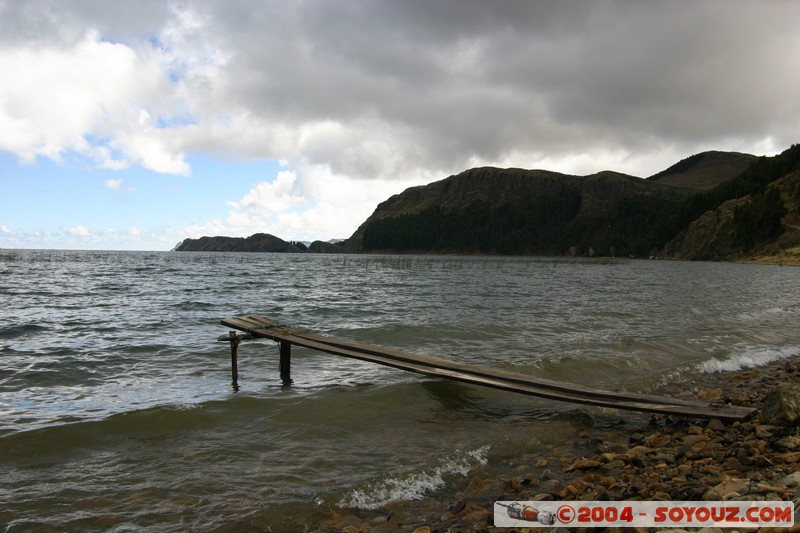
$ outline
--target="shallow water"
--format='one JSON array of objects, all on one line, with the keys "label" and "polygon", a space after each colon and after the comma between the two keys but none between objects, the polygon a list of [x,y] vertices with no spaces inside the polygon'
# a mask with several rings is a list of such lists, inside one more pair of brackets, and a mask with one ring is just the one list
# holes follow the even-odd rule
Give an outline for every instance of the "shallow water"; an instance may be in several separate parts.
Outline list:
[{"label": "shallow water", "polygon": [[226,332],[218,320],[240,314],[258,314],[334,336],[604,388],[650,392],[669,383],[689,387],[699,373],[767,362],[800,353],[800,269],[781,267],[714,263],[518,258],[40,251],[0,250],[0,522],[8,532],[44,526],[65,530],[170,531],[232,529],[249,517],[263,529],[300,530],[311,527],[331,509],[350,506],[376,508],[391,500],[430,497],[477,465],[499,463],[523,449],[570,440],[586,424],[611,424],[628,415],[448,382],[297,348],[293,349],[291,386],[283,386],[277,371],[277,345],[266,341],[240,345],[238,393],[230,388],[229,344],[215,340]]}]

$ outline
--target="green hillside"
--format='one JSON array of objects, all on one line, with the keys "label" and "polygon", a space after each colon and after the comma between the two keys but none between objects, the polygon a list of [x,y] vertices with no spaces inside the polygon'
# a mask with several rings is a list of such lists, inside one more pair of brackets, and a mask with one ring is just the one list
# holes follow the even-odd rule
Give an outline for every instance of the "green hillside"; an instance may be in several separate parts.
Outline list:
[{"label": "green hillside", "polygon": [[[691,175],[702,181],[701,170],[691,168],[702,163],[720,184],[708,191],[665,185],[657,179],[645,180],[611,172],[579,177],[539,171],[488,168],[474,169],[423,187],[415,187],[384,202],[344,245],[348,252],[397,252],[479,254],[584,255],[683,257],[693,259],[739,259],[771,249],[773,254],[792,249],[792,239],[781,236],[798,231],[792,223],[798,195],[796,181],[787,176],[800,168],[800,146],[795,145],[777,156],[753,158],[739,153],[726,158],[716,151],[712,157],[689,158],[676,170],[655,176],[663,179],[671,175]],[[725,221],[713,238],[717,244],[692,251],[690,234],[695,221],[718,210]],[[743,172],[730,174],[752,159]],[[773,185],[786,176],[785,184]]]}]

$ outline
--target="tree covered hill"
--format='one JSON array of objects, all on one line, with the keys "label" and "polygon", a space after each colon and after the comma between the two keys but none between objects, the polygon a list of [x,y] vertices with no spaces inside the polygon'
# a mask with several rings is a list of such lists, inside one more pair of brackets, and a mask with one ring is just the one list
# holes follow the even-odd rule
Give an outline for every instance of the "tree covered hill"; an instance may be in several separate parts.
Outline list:
[{"label": "tree covered hill", "polygon": [[[770,253],[792,248],[793,218],[797,201],[796,180],[788,176],[781,184],[773,184],[798,169],[800,146],[795,145],[778,156],[758,158],[739,153],[709,152],[689,158],[646,180],[608,171],[588,176],[573,176],[538,170],[484,168],[472,169],[429,185],[414,187],[383,202],[343,245],[348,252],[398,252],[487,254],[659,256],[704,259],[736,259],[760,253]],[[691,224],[707,213],[721,210],[719,216],[726,221],[707,237],[720,246],[705,246],[703,252],[693,253],[697,228]]]}]

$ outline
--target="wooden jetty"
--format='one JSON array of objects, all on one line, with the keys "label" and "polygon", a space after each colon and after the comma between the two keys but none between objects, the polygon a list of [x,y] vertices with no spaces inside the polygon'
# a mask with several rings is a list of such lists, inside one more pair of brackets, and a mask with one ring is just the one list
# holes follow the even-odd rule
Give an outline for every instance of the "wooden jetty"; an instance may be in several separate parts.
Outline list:
[{"label": "wooden jetty", "polygon": [[606,407],[688,417],[734,420],[746,419],[754,415],[755,409],[746,407],[679,399],[662,396],[596,389],[578,385],[524,375],[505,370],[493,369],[432,357],[418,355],[380,346],[366,344],[319,335],[307,330],[286,326],[270,319],[258,316],[240,316],[221,320],[222,325],[244,332],[243,336],[231,330],[228,336],[219,338],[231,342],[232,377],[234,388],[238,390],[238,345],[242,339],[266,338],[280,343],[280,376],[286,382],[290,380],[291,344],[332,354],[376,363],[422,374],[518,393],[562,401]]}]

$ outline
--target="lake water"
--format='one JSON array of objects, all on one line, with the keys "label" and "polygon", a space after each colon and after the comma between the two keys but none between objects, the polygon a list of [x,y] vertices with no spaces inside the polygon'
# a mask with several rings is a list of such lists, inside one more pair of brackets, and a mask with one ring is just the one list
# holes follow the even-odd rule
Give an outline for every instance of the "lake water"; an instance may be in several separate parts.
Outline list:
[{"label": "lake water", "polygon": [[239,392],[231,390],[229,344],[215,340],[228,332],[218,320],[242,314],[258,314],[334,336],[590,386],[650,393],[668,386],[690,389],[699,374],[777,360],[800,353],[800,269],[788,267],[611,259],[577,260],[528,258],[235,254],[0,250],[0,530],[233,531],[246,527],[277,531],[310,529],[330,511],[344,507],[377,508],[393,500],[430,498],[457,485],[471,467],[499,464],[520,451],[569,441],[588,424],[613,424],[639,416],[478,388],[297,348],[293,349],[291,386],[284,386],[278,375],[278,345],[268,341],[242,343],[239,350]]}]

